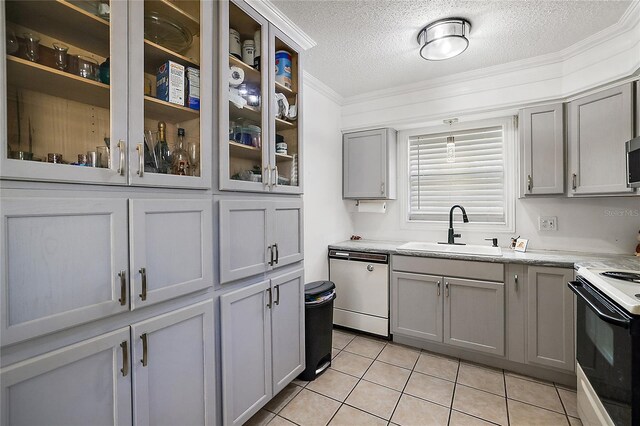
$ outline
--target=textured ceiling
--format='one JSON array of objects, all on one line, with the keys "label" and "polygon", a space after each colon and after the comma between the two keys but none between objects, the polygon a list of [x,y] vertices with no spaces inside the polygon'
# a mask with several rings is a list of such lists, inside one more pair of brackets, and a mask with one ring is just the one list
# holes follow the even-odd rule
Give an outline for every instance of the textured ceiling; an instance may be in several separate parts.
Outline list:
[{"label": "textured ceiling", "polygon": [[[486,67],[559,51],[617,22],[629,5],[630,1],[504,1],[382,0],[273,0],[274,4],[297,25],[317,42],[316,46],[304,53],[305,69],[344,97]],[[446,17],[462,17],[471,21],[470,46],[461,56],[441,62],[429,62],[420,57],[416,35],[425,24]]]}]

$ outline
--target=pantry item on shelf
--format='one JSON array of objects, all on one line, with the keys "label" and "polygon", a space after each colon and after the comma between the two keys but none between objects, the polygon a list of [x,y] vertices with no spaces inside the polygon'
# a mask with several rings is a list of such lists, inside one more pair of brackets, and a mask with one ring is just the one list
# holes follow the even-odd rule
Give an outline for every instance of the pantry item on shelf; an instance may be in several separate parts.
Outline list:
[{"label": "pantry item on shelf", "polygon": [[188,153],[185,148],[184,144],[185,130],[182,128],[178,128],[178,137],[175,149],[172,154],[172,158],[171,173],[175,175],[187,176],[191,176],[191,162]]},{"label": "pantry item on shelf", "polygon": [[27,59],[33,62],[37,62],[39,60],[40,40],[39,38],[31,33],[24,33],[23,37],[25,41],[25,52]]},{"label": "pantry item on shelf", "polygon": [[246,125],[241,128],[239,142],[245,145],[250,146],[257,147],[261,147],[261,127],[254,125]]},{"label": "pantry item on shelf", "polygon": [[102,0],[98,2],[97,9],[97,14],[99,17],[108,21],[110,20],[110,5],[108,0]]},{"label": "pantry item on shelf", "polygon": [[12,30],[7,29],[6,34],[6,50],[7,54],[12,54],[16,53],[19,49],[19,43],[17,38],[15,35],[14,31]]},{"label": "pantry item on shelf", "polygon": [[157,133],[150,130],[144,130],[144,138],[145,142],[144,147],[144,172],[157,173],[158,171],[158,167],[159,163],[156,154],[157,137]]},{"label": "pantry item on shelf", "polygon": [[88,157],[87,154],[78,154],[78,160],[76,164],[79,165],[86,165],[88,161]]},{"label": "pantry item on shelf", "polygon": [[249,84],[247,86],[246,93],[245,97],[247,101],[247,105],[254,107],[260,107],[261,99],[260,93],[260,89],[257,85]]},{"label": "pantry item on shelf", "polygon": [[280,50],[275,52],[276,69],[276,73],[275,80],[286,88],[291,89],[292,87],[292,68],[291,55],[288,51]]},{"label": "pantry item on shelf", "polygon": [[152,96],[153,94],[154,80],[153,82],[152,78],[145,75],[144,82],[144,94],[147,95]]},{"label": "pantry item on shelf", "polygon": [[295,100],[295,104],[291,105],[289,105],[288,111],[286,115],[286,118],[291,121],[295,121],[297,118],[297,96],[296,94]]},{"label": "pantry item on shelf", "polygon": [[276,153],[286,155],[288,147],[286,143],[282,142],[280,143],[276,143]]},{"label": "pantry item on shelf", "polygon": [[196,140],[192,140],[188,142],[187,150],[191,164],[191,175],[194,176],[199,177],[200,175],[199,162],[200,164],[200,151],[199,153],[200,146],[199,142],[195,141]]},{"label": "pantry item on shelf", "polygon": [[276,93],[275,95],[276,109],[275,107],[276,115],[275,113],[276,118],[283,118],[288,115],[289,105],[288,101],[285,95],[281,93]]},{"label": "pantry item on shelf", "polygon": [[244,70],[236,66],[231,66],[229,70],[229,85],[232,87],[237,87],[241,84],[243,83],[245,76]]},{"label": "pantry item on shelf", "polygon": [[229,53],[239,59],[242,59],[242,47],[241,42],[240,35],[238,31],[230,27],[229,32]]},{"label": "pantry item on shelf", "polygon": [[199,94],[200,88],[200,70],[196,68],[192,67],[186,67],[187,91],[187,97],[186,106],[192,109],[200,111],[200,98]]},{"label": "pantry item on shelf", "polygon": [[172,165],[171,153],[166,137],[166,123],[161,120],[158,124],[158,139],[155,148],[155,153],[157,160],[158,164],[157,171],[159,173],[166,174],[170,171],[171,163]]},{"label": "pantry item on shelf", "polygon": [[242,61],[248,65],[252,65],[254,61],[254,41],[252,40],[245,40],[242,44]]},{"label": "pantry item on shelf", "polygon": [[92,80],[99,81],[99,70],[98,62],[94,59],[87,56],[81,55],[76,55],[77,67],[77,75]]},{"label": "pantry item on shelf", "polygon": [[291,164],[291,185],[293,186],[297,186],[298,184],[298,154],[293,154]]},{"label": "pantry item on shelf", "polygon": [[68,46],[57,43],[53,44],[54,53],[54,57],[56,68],[63,71],[67,69],[68,65],[68,57],[67,59]]},{"label": "pantry item on shelf", "polygon": [[105,84],[110,84],[110,59],[108,56],[105,61],[101,64],[100,63],[99,71],[100,81]]},{"label": "pantry item on shelf", "polygon": [[87,161],[86,165],[90,167],[100,167],[99,162],[98,155],[96,151],[88,151],[87,154]]},{"label": "pantry item on shelf", "polygon": [[106,146],[98,146],[96,147],[98,166],[96,167],[107,168],[111,168],[110,149]]},{"label": "pantry item on shelf", "polygon": [[150,12],[144,16],[144,36],[147,40],[160,45],[172,51],[180,53],[188,49],[193,44],[193,36],[189,30],[177,22],[156,12]]},{"label": "pantry item on shelf", "polygon": [[11,159],[23,160],[27,160],[29,161],[33,160],[33,153],[24,151],[10,151],[10,155],[9,153]]},{"label": "pantry item on shelf", "polygon": [[48,153],[47,156],[47,162],[52,163],[62,163],[63,159],[62,154],[58,153]]},{"label": "pantry item on shelf", "polygon": [[156,97],[161,100],[183,106],[185,105],[185,67],[182,65],[172,61],[167,61],[159,67],[156,79]]},{"label": "pantry item on shelf", "polygon": [[254,34],[254,53],[253,66],[256,70],[260,70],[261,54],[261,30],[257,30]]}]

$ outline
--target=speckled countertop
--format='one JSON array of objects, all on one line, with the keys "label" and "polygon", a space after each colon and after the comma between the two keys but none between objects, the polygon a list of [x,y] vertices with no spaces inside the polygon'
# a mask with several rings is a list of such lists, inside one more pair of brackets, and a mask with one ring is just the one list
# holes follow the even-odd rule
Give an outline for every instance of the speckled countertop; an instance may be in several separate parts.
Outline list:
[{"label": "speckled countertop", "polygon": [[424,257],[479,261],[499,263],[518,263],[530,265],[579,268],[584,267],[603,269],[617,269],[640,270],[640,257],[629,255],[622,255],[543,250],[529,250],[525,253],[516,252],[509,249],[502,248],[503,256],[494,256],[431,252],[399,249],[397,248],[407,242],[389,241],[359,240],[355,241],[345,241],[329,245],[329,249],[346,250],[395,254]]}]

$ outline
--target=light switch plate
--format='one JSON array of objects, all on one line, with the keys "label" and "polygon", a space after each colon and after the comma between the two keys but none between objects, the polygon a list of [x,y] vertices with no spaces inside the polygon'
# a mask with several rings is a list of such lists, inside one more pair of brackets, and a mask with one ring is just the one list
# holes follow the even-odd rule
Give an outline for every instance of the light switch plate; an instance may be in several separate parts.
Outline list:
[{"label": "light switch plate", "polygon": [[555,216],[541,216],[538,218],[539,222],[539,230],[542,231],[557,231],[558,227],[557,221],[557,217]]}]

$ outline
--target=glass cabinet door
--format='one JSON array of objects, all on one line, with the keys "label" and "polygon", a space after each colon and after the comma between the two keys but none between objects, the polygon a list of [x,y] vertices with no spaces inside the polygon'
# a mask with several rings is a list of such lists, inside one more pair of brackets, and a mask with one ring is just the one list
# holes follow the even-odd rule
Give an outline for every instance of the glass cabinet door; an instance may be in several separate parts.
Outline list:
[{"label": "glass cabinet door", "polygon": [[203,47],[211,46],[213,6],[212,2],[201,2],[197,0],[146,0],[130,2],[130,29],[129,46],[131,62],[130,69],[130,138],[132,142],[129,148],[131,184],[136,185],[185,187],[210,187],[210,124],[201,119],[201,115],[210,116],[210,96],[212,52],[203,56]]},{"label": "glass cabinet door", "polygon": [[282,32],[271,24],[270,29],[271,40],[270,45],[270,60],[274,62],[271,68],[270,92],[274,98],[271,106],[270,121],[270,162],[273,166],[272,192],[298,193],[302,193],[302,174],[300,170],[301,160],[302,133],[301,80],[302,75],[300,59],[300,48]]},{"label": "glass cabinet door", "polygon": [[127,65],[127,51],[117,47],[127,45],[127,2],[114,0],[77,0],[37,1],[23,0],[0,2],[0,20],[3,42],[0,47],[0,75],[7,79],[0,86],[0,95],[6,114],[0,121],[0,131],[6,135],[6,142],[0,145],[2,177],[32,180],[126,184],[126,142],[127,105],[117,100],[126,99]]},{"label": "glass cabinet door", "polygon": [[242,1],[219,2],[223,33],[220,40],[221,60],[220,85],[221,107],[220,184],[220,189],[230,190],[269,191],[273,171],[269,165],[269,151],[266,125],[269,106],[269,97],[266,90],[268,78],[267,69],[268,61],[265,57],[268,50],[267,21]]}]

